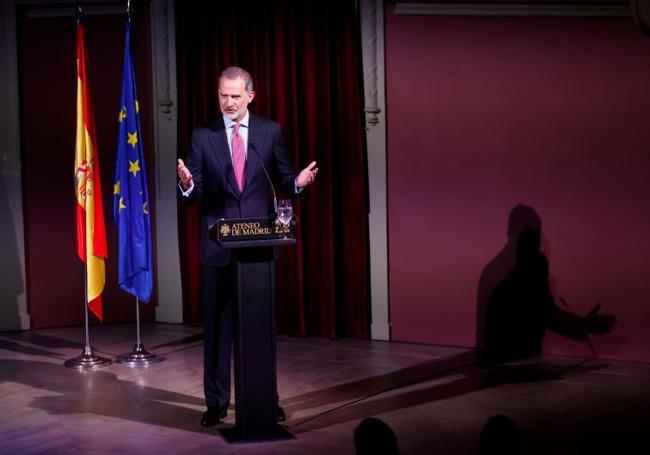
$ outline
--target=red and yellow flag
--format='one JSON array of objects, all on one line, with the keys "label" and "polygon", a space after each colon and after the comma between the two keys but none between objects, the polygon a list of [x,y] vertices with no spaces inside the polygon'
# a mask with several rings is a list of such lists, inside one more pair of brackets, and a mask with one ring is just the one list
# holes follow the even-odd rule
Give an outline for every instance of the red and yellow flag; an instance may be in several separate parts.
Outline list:
[{"label": "red and yellow flag", "polygon": [[105,260],[107,256],[107,245],[101,189],[100,173],[91,96],[88,88],[87,57],[85,42],[85,30],[79,20],[77,26],[77,102],[75,164],[75,189],[77,204],[76,214],[77,236],[77,249],[79,257],[86,265],[87,302],[90,309],[101,321],[102,317],[101,297],[105,282]]}]

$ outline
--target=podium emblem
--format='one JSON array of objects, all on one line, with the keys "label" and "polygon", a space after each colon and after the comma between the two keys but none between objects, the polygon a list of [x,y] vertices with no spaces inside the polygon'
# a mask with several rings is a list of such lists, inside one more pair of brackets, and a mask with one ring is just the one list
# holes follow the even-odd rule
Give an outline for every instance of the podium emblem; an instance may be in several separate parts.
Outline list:
[{"label": "podium emblem", "polygon": [[220,235],[224,237],[228,237],[230,235],[231,231],[231,229],[229,225],[224,223],[224,224],[221,225],[220,230]]}]

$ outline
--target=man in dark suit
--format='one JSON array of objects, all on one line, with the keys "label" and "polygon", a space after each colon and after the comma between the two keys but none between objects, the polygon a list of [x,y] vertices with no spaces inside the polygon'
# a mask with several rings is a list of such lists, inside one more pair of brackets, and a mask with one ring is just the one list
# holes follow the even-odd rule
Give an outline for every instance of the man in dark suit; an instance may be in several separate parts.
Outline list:
[{"label": "man in dark suit", "polygon": [[[266,172],[285,194],[296,195],[313,182],[318,172],[315,161],[296,175],[291,167],[279,124],[248,112],[248,105],[254,98],[253,83],[249,72],[237,67],[229,67],[222,72],[219,79],[218,100],[222,115],[206,127],[194,129],[186,164],[178,159],[179,197],[184,202],[202,201],[200,236],[202,275],[202,297],[204,321],[204,390],[207,408],[200,421],[203,426],[214,426],[226,415],[230,399],[230,375],[232,331],[230,252],[209,239],[209,229],[220,218],[243,218],[268,216],[274,211],[272,194]],[[283,413],[279,407],[279,420],[283,420]]]}]

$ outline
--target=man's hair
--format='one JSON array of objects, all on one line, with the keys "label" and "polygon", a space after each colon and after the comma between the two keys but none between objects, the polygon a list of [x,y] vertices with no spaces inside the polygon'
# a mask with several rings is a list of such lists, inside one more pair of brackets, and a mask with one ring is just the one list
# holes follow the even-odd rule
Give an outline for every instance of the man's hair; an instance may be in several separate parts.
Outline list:
[{"label": "man's hair", "polygon": [[518,425],[511,419],[503,415],[495,415],[488,418],[488,420],[481,430],[479,440],[479,455],[489,455],[493,454],[508,455],[519,455],[523,453],[523,439],[521,431]]},{"label": "man's hair", "polygon": [[380,419],[371,417],[362,420],[354,431],[354,443],[356,451],[356,455],[375,455],[379,454],[390,455],[399,455],[399,448],[396,435],[389,425]]},{"label": "man's hair", "polygon": [[253,91],[253,81],[251,76],[249,72],[242,68],[234,66],[232,66],[223,70],[219,76],[218,83],[220,83],[222,78],[233,80],[240,78],[244,79],[246,91],[251,92]]}]

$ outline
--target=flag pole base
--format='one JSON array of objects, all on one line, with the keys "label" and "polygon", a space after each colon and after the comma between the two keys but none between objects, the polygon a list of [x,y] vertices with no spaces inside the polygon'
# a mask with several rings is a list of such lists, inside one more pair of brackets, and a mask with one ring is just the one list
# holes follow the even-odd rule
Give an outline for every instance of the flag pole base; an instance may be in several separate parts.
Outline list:
[{"label": "flag pole base", "polygon": [[74,358],[66,360],[64,364],[66,368],[73,368],[83,370],[89,370],[102,368],[111,364],[111,359],[106,358],[95,355],[91,347],[87,345],[85,345],[82,354]]},{"label": "flag pole base", "polygon": [[130,354],[123,355],[116,357],[116,362],[131,367],[145,367],[155,363],[159,363],[165,360],[165,358],[149,352],[147,351],[142,343],[136,343],[133,350]]}]

